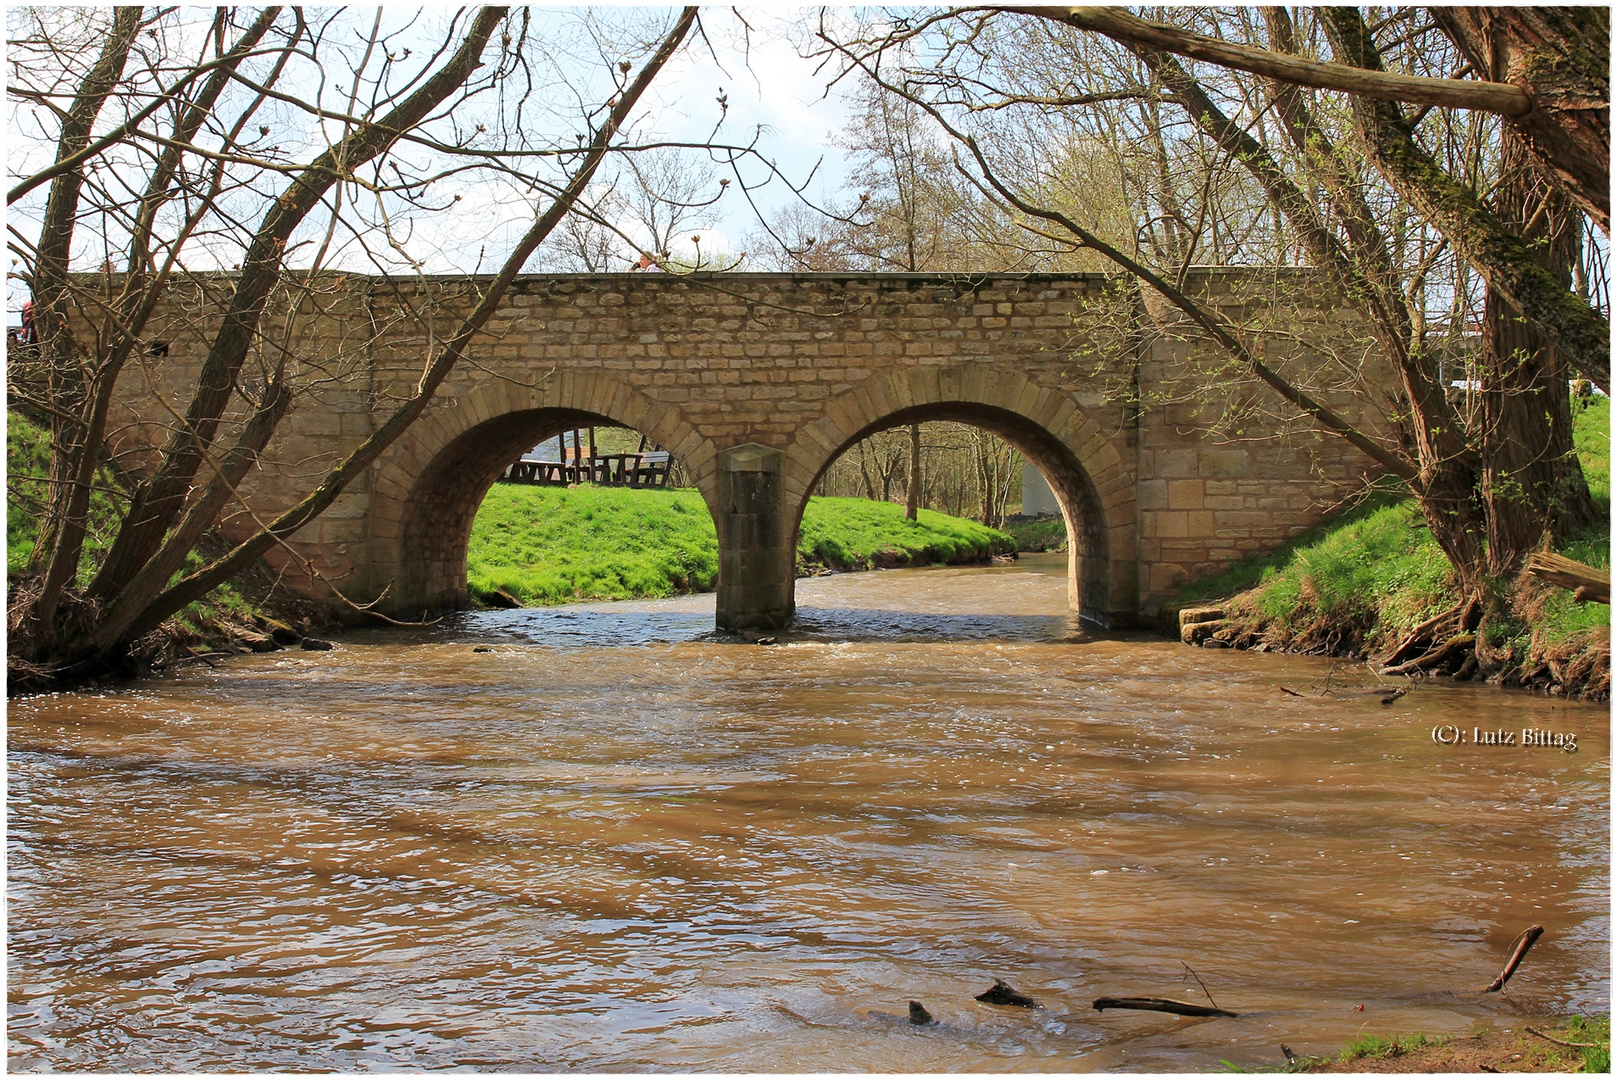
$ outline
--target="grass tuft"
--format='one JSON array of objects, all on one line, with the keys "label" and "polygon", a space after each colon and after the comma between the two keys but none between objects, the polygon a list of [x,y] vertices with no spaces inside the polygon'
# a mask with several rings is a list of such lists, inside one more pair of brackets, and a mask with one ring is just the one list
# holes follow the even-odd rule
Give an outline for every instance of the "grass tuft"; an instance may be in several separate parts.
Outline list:
[{"label": "grass tuft", "polygon": [[1590,493],[1598,506],[1609,513],[1610,493],[1610,448],[1611,399],[1603,396],[1592,396],[1586,399],[1573,399],[1574,441]]},{"label": "grass tuft", "polygon": [[1572,1017],[1565,1026],[1566,1040],[1576,1042],[1594,1042],[1595,1046],[1581,1048],[1584,1072],[1594,1074],[1609,1074],[1611,1070],[1610,1055],[1611,1019],[1609,1015],[1591,1019],[1580,1017]]},{"label": "grass tuft", "polygon": [[1359,1033],[1341,1052],[1337,1060],[1345,1062],[1360,1058],[1384,1058],[1416,1050],[1428,1046],[1438,1045],[1446,1040],[1429,1038],[1422,1033],[1418,1033],[1388,1037]]}]

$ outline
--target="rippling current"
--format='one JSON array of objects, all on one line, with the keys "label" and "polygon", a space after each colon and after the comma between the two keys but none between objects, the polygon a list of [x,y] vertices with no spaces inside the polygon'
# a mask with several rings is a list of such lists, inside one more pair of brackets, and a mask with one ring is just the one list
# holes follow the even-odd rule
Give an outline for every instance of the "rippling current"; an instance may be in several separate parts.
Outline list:
[{"label": "rippling current", "polygon": [[[1181,1070],[1280,1064],[1280,1042],[1301,1053],[1333,1052],[1360,1031],[1455,1033],[1571,1011],[1609,1011],[1609,711],[1485,687],[1427,684],[1387,706],[1362,665],[1189,648],[1147,635],[1094,635],[1066,614],[1061,559],[1031,557],[1012,567],[881,572],[800,582],[800,622],[771,646],[714,635],[711,598],[469,614],[424,630],[353,633],[335,651],[242,657],[158,682],[11,701],[8,721],[9,1067],[24,1070],[357,1070],[407,1067],[506,1070],[940,1071]],[[1090,1009],[1098,996],[1158,996],[1205,1003],[1209,995],[1236,1020]],[[1482,995],[1517,933],[1534,922],[1547,930],[1503,994]],[[1040,1001],[1035,1011],[973,1001],[998,976]],[[1577,752],[1521,744],[1523,729],[1577,735]],[[904,1018],[913,998],[939,1021],[919,1028]],[[1486,731],[1514,732],[1518,746],[1473,744]]]}]

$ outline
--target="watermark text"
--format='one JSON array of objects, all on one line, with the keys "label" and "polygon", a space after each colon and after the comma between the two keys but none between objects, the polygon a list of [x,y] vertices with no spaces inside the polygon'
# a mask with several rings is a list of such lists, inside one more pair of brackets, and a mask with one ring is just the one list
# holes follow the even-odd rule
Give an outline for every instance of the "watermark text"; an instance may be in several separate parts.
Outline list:
[{"label": "watermark text", "polygon": [[1448,746],[1472,745],[1554,749],[1569,753],[1577,752],[1577,733],[1529,727],[1518,730],[1501,728],[1485,729],[1474,726],[1468,730],[1453,724],[1439,724],[1432,729],[1432,739],[1436,744]]}]

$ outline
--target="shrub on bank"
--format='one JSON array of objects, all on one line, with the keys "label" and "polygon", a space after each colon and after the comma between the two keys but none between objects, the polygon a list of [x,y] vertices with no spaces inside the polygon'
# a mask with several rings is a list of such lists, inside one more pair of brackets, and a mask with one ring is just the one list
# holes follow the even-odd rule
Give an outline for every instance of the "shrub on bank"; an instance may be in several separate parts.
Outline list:
[{"label": "shrub on bank", "polygon": [[1059,516],[1052,517],[1007,521],[1003,530],[1014,540],[1018,552],[1038,553],[1062,551],[1066,549],[1068,539],[1065,520]]}]

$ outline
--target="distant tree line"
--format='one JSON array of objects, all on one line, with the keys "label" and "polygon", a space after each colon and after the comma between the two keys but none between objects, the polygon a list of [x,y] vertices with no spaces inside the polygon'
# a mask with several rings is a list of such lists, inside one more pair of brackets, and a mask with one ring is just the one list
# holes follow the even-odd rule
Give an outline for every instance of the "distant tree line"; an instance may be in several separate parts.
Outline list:
[{"label": "distant tree line", "polygon": [[[1010,444],[993,433],[963,423],[936,421],[883,431],[853,445],[826,470],[815,490],[820,495],[863,498],[908,505],[913,487],[917,506],[959,517],[970,517],[992,528],[1002,528],[1008,514],[1017,511],[1022,501],[1022,455]],[[919,439],[919,469],[912,472],[912,436]]]}]

